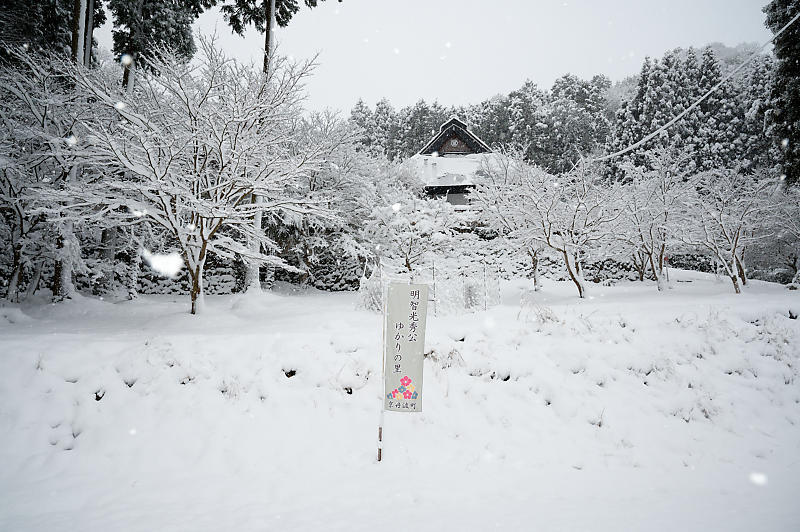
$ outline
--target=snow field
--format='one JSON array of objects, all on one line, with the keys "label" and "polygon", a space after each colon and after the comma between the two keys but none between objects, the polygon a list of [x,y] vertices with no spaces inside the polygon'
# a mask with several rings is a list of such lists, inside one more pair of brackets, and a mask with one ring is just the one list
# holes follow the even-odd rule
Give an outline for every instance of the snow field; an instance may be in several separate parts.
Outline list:
[{"label": "snow field", "polygon": [[205,315],[188,316],[184,297],[155,296],[116,304],[80,298],[64,304],[4,307],[0,316],[0,433],[5,435],[0,457],[0,530],[320,530],[373,530],[398,523],[417,530],[545,529],[550,530],[791,530],[800,526],[794,495],[800,484],[800,389],[797,378],[800,332],[798,294],[755,280],[741,297],[703,273],[675,272],[682,281],[661,295],[652,284],[624,283],[611,287],[592,286],[591,299],[579,301],[568,282],[547,282],[541,293],[525,294],[523,281],[503,284],[502,304],[485,312],[429,318],[422,415],[386,414],[383,463],[375,463],[375,441],[380,395],[380,316],[355,309],[356,294],[282,291],[260,295],[208,297]]}]

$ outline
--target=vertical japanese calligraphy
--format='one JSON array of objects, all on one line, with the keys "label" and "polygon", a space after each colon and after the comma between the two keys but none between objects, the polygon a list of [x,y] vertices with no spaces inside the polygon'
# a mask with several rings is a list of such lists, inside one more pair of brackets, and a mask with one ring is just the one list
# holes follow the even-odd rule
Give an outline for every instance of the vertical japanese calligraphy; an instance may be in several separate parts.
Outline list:
[{"label": "vertical japanese calligraphy", "polygon": [[385,386],[384,409],[405,412],[420,412],[422,408],[423,361],[425,329],[428,295],[428,286],[419,284],[390,283],[387,296],[385,320]]}]

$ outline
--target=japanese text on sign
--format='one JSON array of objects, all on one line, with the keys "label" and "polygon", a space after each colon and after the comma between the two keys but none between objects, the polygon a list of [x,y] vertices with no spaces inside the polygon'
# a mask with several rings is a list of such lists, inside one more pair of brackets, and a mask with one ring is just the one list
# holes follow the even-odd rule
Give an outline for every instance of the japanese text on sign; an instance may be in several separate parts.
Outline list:
[{"label": "japanese text on sign", "polygon": [[385,390],[384,407],[387,411],[420,412],[422,408],[423,362],[425,327],[428,296],[428,285],[412,285],[400,283],[391,283],[388,289],[385,316]]}]

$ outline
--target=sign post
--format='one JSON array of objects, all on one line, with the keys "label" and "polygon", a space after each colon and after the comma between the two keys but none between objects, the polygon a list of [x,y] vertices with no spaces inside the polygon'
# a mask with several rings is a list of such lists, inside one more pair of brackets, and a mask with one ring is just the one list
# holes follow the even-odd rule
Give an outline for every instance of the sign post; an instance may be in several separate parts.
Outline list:
[{"label": "sign post", "polygon": [[383,414],[386,410],[400,412],[422,412],[423,365],[425,333],[428,297],[428,285],[421,284],[390,283],[384,307],[383,378],[384,387],[381,405],[378,433],[378,462],[382,457]]}]

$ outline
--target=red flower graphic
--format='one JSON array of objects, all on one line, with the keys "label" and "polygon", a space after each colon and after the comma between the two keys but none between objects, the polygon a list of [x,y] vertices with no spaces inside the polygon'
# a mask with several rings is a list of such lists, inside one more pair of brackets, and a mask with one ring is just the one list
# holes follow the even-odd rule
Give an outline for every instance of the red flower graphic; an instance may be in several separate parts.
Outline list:
[{"label": "red flower graphic", "polygon": [[411,380],[409,377],[405,376],[400,381],[403,386],[408,387],[408,386],[411,382]]},{"label": "red flower graphic", "polygon": [[403,397],[406,399],[411,399],[412,397],[412,392],[408,391],[410,390],[405,390],[407,391],[403,392]]}]

